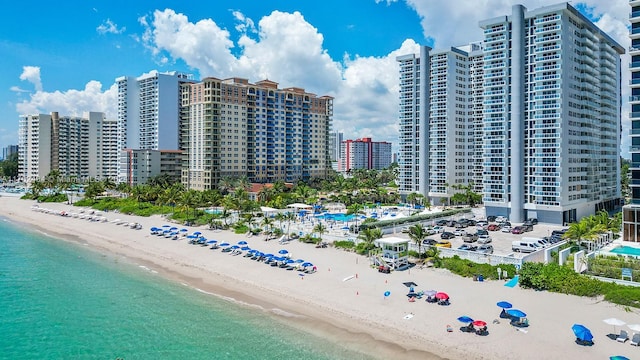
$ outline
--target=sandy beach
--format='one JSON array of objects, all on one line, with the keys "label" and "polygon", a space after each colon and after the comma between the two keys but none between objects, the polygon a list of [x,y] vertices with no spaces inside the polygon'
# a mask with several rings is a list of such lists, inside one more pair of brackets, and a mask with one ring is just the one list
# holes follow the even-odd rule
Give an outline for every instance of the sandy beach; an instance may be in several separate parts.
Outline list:
[{"label": "sandy beach", "polygon": [[[615,329],[602,320],[614,317],[631,324],[640,324],[638,309],[628,309],[597,299],[506,287],[503,281],[477,282],[451,274],[446,270],[425,268],[382,274],[371,268],[365,257],[332,248],[320,248],[294,241],[280,246],[276,240],[264,241],[264,236],[248,237],[227,231],[213,231],[203,228],[188,227],[189,231],[200,231],[207,238],[234,244],[244,239],[251,248],[277,254],[279,250],[286,249],[293,259],[303,259],[317,266],[317,273],[305,274],[276,268],[239,256],[234,256],[204,247],[188,244],[185,237],[176,240],[150,235],[149,228],[171,223],[159,216],[145,218],[113,213],[103,213],[106,223],[33,211],[32,206],[78,214],[82,209],[64,204],[41,204],[3,195],[0,199],[0,215],[34,230],[79,243],[102,253],[157,271],[159,276],[262,310],[281,320],[306,331],[331,339],[379,358],[408,359],[607,359],[613,355],[623,355],[632,359],[640,357],[640,348],[612,340],[606,336]],[[436,290],[448,293],[451,299],[450,306],[441,306],[420,300],[409,302],[407,296],[408,288],[402,283],[411,281],[417,284],[416,291]],[[502,300],[527,313],[530,325],[525,331],[519,331],[502,318],[496,325],[500,310],[495,303]],[[460,332],[457,318],[463,315],[488,322],[489,336],[482,336]],[[577,345],[570,326],[578,322],[592,330],[595,344],[591,348]],[[116,219],[129,223],[141,223],[142,231],[112,223]],[[453,332],[446,332],[447,324],[454,328]],[[616,329],[624,329],[633,334],[625,325]]]}]

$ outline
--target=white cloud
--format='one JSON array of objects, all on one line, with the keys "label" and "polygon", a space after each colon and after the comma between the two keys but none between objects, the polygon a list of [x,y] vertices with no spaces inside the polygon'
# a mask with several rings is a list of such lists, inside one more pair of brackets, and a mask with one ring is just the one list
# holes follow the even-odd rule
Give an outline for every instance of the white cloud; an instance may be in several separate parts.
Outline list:
[{"label": "white cloud", "polygon": [[31,95],[29,99],[16,104],[16,111],[21,114],[49,113],[55,110],[61,114],[75,116],[88,111],[105,112],[108,119],[116,119],[117,99],[117,87],[114,83],[109,89],[102,91],[102,83],[93,80],[88,82],[82,90],[71,89],[64,91],[58,91],[51,92],[39,91]]},{"label": "white cloud", "polygon": [[124,26],[120,28],[118,28],[117,24],[116,24],[109,19],[107,19],[107,20],[97,27],[96,30],[98,33],[103,34],[110,33],[115,34],[119,34],[123,33],[126,29]]},{"label": "white cloud", "polygon": [[236,31],[243,34],[249,32],[256,32],[255,25],[252,19],[248,18],[242,13],[239,11],[232,11],[232,14],[238,23],[235,27]]},{"label": "white cloud", "polygon": [[42,84],[40,76],[40,67],[36,66],[23,66],[23,71],[20,76],[20,80],[27,81],[34,85],[36,91],[42,91]]},{"label": "white cloud", "polygon": [[11,86],[10,89],[10,91],[18,93],[22,93],[29,92],[31,91],[23,89],[18,86]]}]

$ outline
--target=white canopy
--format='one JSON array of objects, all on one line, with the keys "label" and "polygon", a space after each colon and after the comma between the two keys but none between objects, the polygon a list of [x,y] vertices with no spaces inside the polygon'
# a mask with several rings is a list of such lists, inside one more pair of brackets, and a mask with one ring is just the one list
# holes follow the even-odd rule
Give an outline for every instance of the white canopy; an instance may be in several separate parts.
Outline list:
[{"label": "white canopy", "polygon": [[269,207],[263,206],[260,207],[260,208],[262,212],[272,212],[277,211],[277,209]]},{"label": "white canopy", "polygon": [[288,208],[303,209],[312,209],[312,207],[313,206],[300,203],[294,203],[287,206]]}]

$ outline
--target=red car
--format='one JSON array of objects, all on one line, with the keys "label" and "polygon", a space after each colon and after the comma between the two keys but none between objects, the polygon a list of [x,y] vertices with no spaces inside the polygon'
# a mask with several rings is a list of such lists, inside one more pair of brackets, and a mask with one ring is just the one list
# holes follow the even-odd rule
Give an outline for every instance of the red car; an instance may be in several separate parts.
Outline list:
[{"label": "red car", "polygon": [[513,234],[521,234],[525,231],[524,230],[521,226],[517,226],[513,228],[511,232]]},{"label": "red car", "polygon": [[489,226],[488,224],[487,230],[492,231],[498,231],[500,228],[500,226],[496,224],[490,224]]}]

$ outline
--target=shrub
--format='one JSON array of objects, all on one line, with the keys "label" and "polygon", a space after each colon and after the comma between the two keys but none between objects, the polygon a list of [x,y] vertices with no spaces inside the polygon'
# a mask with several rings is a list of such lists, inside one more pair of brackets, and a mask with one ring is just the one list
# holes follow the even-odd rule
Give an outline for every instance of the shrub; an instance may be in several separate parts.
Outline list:
[{"label": "shrub", "polygon": [[336,241],[333,243],[334,247],[338,248],[347,249],[351,249],[355,248],[355,243],[351,241],[345,240],[341,241]]},{"label": "shrub", "polygon": [[497,269],[499,268],[510,274],[515,274],[516,270],[514,265],[503,264],[495,266],[494,265],[477,263],[466,259],[462,259],[457,256],[449,258],[442,258],[439,262],[439,267],[445,268],[458,275],[466,277],[471,277],[481,275],[486,279],[498,279],[498,274]]}]

